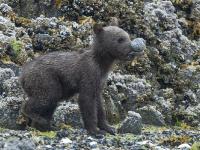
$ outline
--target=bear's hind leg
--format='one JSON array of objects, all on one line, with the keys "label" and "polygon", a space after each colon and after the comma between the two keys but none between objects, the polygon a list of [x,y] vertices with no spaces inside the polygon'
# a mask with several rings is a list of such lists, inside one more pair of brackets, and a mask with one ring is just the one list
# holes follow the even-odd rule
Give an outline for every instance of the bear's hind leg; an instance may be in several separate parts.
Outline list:
[{"label": "bear's hind leg", "polygon": [[[31,97],[25,104],[23,108],[22,107],[22,112],[28,119],[29,117],[30,122],[27,124],[31,124],[31,127],[33,127],[41,131],[44,131],[51,130],[51,127],[50,122],[52,118],[53,113],[57,105],[50,103],[53,101],[49,100],[42,100],[38,101],[34,98]],[[44,103],[45,102],[47,103]]]},{"label": "bear's hind leg", "polygon": [[32,78],[34,79],[34,82],[28,78],[24,78],[24,85],[23,87],[28,97],[28,101],[25,104],[24,108],[22,112],[31,119],[31,126],[36,128],[40,130],[49,130],[51,126],[50,123],[53,114],[55,109],[56,109],[58,101],[62,98],[62,87],[57,77],[52,75],[51,72],[44,72],[47,70],[41,71],[35,75],[33,74]]}]

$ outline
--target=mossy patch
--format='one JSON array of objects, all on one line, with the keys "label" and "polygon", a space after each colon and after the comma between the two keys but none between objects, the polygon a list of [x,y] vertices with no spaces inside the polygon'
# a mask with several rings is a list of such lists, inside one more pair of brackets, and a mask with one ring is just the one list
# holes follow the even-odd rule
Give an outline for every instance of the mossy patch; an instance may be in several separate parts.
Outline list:
[{"label": "mossy patch", "polygon": [[57,8],[60,8],[62,3],[62,0],[55,0],[55,4]]},{"label": "mossy patch", "polygon": [[2,132],[6,129],[0,127],[0,132]]},{"label": "mossy patch", "polygon": [[175,124],[176,126],[181,128],[182,129],[191,129],[191,126],[190,126],[186,123],[182,121],[177,120],[177,122]]},{"label": "mossy patch", "polygon": [[191,150],[200,150],[200,142],[196,142],[192,145]]},{"label": "mossy patch", "polygon": [[10,57],[12,61],[18,64],[23,64],[28,58],[28,56],[24,48],[24,44],[20,41],[16,40],[13,40],[10,42],[11,52],[12,50],[11,55]]},{"label": "mossy patch", "polygon": [[33,130],[35,131],[32,131],[32,136],[39,136],[51,138],[55,138],[57,133],[54,131],[50,131],[42,132],[37,130]]},{"label": "mossy patch", "polygon": [[23,47],[23,43],[21,41],[13,40],[12,40],[10,44],[11,47],[14,52],[14,56],[17,57],[20,53]]},{"label": "mossy patch", "polygon": [[70,125],[64,124],[65,123],[60,123],[59,126],[60,129],[68,129],[72,130],[74,128]]},{"label": "mossy patch", "polygon": [[1,61],[5,64],[10,64],[11,62],[11,60],[9,56],[7,55],[2,55],[4,56],[0,57]]}]

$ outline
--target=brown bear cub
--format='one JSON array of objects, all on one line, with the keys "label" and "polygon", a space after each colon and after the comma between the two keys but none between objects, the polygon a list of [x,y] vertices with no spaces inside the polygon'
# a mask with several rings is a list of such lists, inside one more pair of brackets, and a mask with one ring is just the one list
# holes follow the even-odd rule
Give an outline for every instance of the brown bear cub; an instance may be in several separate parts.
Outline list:
[{"label": "brown bear cub", "polygon": [[50,122],[58,103],[73,96],[74,94],[78,93],[79,97],[78,101],[84,124],[84,126],[90,134],[96,134],[106,132],[114,135],[115,129],[107,123],[105,113],[102,102],[102,95],[101,95],[104,83],[106,79],[108,72],[115,60],[129,60],[133,58],[137,55],[141,55],[142,51],[134,51],[134,49],[131,45],[131,41],[127,32],[116,26],[111,26],[103,27],[100,25],[95,25],[93,29],[94,31],[94,41],[91,49],[82,53],[54,52],[41,56],[26,64],[23,69],[20,79],[22,86],[29,99],[22,108],[22,112],[29,120],[30,125],[40,130],[50,130]]}]

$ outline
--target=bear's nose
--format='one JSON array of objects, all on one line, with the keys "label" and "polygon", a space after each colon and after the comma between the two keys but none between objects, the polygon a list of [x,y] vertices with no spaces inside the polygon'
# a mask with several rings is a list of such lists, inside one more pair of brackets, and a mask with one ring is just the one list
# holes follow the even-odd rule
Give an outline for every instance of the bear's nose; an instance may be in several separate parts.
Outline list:
[{"label": "bear's nose", "polygon": [[139,53],[144,51],[146,48],[146,41],[142,38],[137,38],[132,41],[131,42],[131,46],[134,52],[139,52]]}]

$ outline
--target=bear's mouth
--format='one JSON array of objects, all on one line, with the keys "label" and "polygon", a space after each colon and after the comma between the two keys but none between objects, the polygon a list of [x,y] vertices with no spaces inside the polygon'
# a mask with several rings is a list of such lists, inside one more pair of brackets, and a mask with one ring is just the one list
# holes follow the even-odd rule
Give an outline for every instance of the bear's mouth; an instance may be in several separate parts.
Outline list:
[{"label": "bear's mouth", "polygon": [[131,42],[131,49],[133,50],[129,51],[129,53],[127,55],[128,59],[132,59],[136,56],[140,56],[144,54],[144,50],[146,49],[146,41],[142,38],[137,38],[132,41]]},{"label": "bear's mouth", "polygon": [[132,51],[128,53],[127,58],[129,60],[133,59],[135,56],[140,56],[144,55],[144,51]]}]

